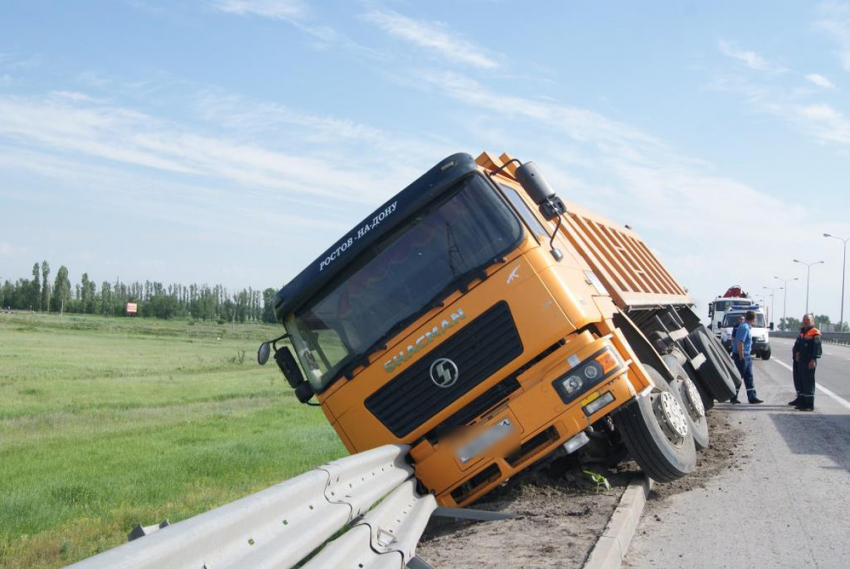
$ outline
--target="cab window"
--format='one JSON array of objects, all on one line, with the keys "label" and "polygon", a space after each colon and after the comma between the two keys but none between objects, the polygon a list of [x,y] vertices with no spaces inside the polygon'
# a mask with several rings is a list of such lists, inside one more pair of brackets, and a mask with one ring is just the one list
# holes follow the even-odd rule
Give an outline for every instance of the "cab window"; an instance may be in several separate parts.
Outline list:
[{"label": "cab window", "polygon": [[499,184],[505,196],[512,204],[528,227],[539,237],[547,241],[551,237],[546,231],[543,226],[530,208],[520,195],[516,189],[504,184]]}]

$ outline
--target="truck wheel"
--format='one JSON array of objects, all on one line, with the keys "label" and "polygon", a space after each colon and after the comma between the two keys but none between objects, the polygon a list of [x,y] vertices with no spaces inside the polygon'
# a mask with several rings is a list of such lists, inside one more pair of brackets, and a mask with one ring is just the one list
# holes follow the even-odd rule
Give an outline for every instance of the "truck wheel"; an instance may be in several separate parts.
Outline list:
[{"label": "truck wheel", "polygon": [[702,450],[709,447],[709,430],[707,422],[706,411],[700,394],[696,386],[687,373],[675,357],[667,354],[663,359],[674,376],[674,380],[668,383],[674,392],[680,398],[680,403],[686,412],[694,441],[697,450]]},{"label": "truck wheel", "polygon": [[710,343],[719,349],[715,350],[718,357],[731,376],[734,384],[737,389],[742,385],[742,379],[738,370],[731,358],[731,344],[730,346],[730,350],[726,350],[719,341],[706,330],[702,328],[706,335],[714,341]]},{"label": "truck wheel", "polygon": [[742,379],[740,374],[731,357],[731,353],[728,353],[723,350],[716,350],[716,354],[729,374],[736,389],[740,388],[742,384]]},{"label": "truck wheel", "polygon": [[715,402],[712,396],[708,393],[707,389],[703,386],[702,381],[698,380],[692,380],[698,392],[703,403],[704,409],[707,411],[713,409]]},{"label": "truck wheel", "polygon": [[710,338],[701,329],[697,329],[689,335],[698,350],[707,358],[701,367],[697,370],[705,386],[714,399],[721,402],[726,401],[733,397],[736,391],[732,378],[728,373],[724,363],[718,357]]},{"label": "truck wheel", "polygon": [[699,375],[699,371],[691,366],[685,367],[685,363],[690,360],[680,348],[674,348],[668,355],[673,357],[686,373],[693,383],[699,393],[703,406],[706,411],[711,410],[714,406],[715,401],[704,385],[702,377]]},{"label": "truck wheel", "polygon": [[692,472],[696,465],[696,454],[693,437],[687,419],[687,414],[667,383],[656,370],[644,365],[647,374],[653,379],[654,386],[647,396],[638,397],[615,414],[614,421],[631,456],[642,470],[651,478],[659,482],[672,482]]},{"label": "truck wheel", "polygon": [[762,352],[761,355],[763,360],[769,360],[771,356],[771,348],[768,348]]}]

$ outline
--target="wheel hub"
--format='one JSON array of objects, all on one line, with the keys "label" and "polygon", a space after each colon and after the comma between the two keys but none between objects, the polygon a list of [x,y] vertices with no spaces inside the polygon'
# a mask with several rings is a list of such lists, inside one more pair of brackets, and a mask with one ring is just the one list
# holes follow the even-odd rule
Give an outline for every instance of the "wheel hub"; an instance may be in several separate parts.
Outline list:
[{"label": "wheel hub", "polygon": [[674,434],[683,439],[687,435],[688,431],[687,419],[683,410],[672,394],[663,391],[661,394],[659,407],[663,418],[668,427],[672,430]]},{"label": "wheel hub", "polygon": [[689,403],[698,417],[705,417],[705,409],[702,400],[696,387],[690,378],[685,378],[684,382],[686,395]]}]

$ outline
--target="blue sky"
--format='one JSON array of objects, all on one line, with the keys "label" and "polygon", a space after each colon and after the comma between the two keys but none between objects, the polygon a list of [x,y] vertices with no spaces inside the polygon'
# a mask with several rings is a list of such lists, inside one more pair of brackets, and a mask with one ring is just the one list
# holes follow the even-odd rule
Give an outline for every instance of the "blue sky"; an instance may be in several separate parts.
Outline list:
[{"label": "blue sky", "polygon": [[[229,286],[279,287],[376,206],[449,153],[488,150],[538,162],[562,196],[636,228],[701,304],[733,283],[755,292],[774,284],[773,275],[805,280],[805,269],[791,260],[827,261],[813,270],[811,309],[838,317],[842,245],[822,233],[850,235],[850,3],[740,2],[631,3],[456,1],[451,2],[262,0],[52,2],[4,0],[0,16],[0,278],[26,277],[37,259],[69,266],[73,282],[85,271],[94,279],[222,283]],[[805,286],[794,282],[788,296],[789,315],[804,310]]]}]

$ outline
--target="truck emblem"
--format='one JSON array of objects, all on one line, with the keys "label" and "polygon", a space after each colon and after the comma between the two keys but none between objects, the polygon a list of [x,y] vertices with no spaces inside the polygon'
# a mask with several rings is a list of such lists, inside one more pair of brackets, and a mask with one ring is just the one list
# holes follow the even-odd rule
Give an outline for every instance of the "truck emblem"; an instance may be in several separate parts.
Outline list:
[{"label": "truck emblem", "polygon": [[452,360],[445,358],[439,358],[432,363],[430,367],[430,376],[432,381],[439,387],[444,388],[448,388],[454,385],[458,379],[459,373],[457,366]]},{"label": "truck emblem", "polygon": [[519,277],[518,272],[518,271],[520,267],[518,266],[512,270],[507,279],[506,284],[510,284],[514,279]]},{"label": "truck emblem", "polygon": [[456,312],[452,313],[448,319],[444,319],[437,325],[417,338],[413,343],[407,346],[406,350],[401,350],[389,360],[382,365],[389,374],[406,363],[418,352],[427,346],[434,340],[440,336],[447,330],[457,325],[460,321],[465,319],[465,315],[462,309],[458,309]]}]

